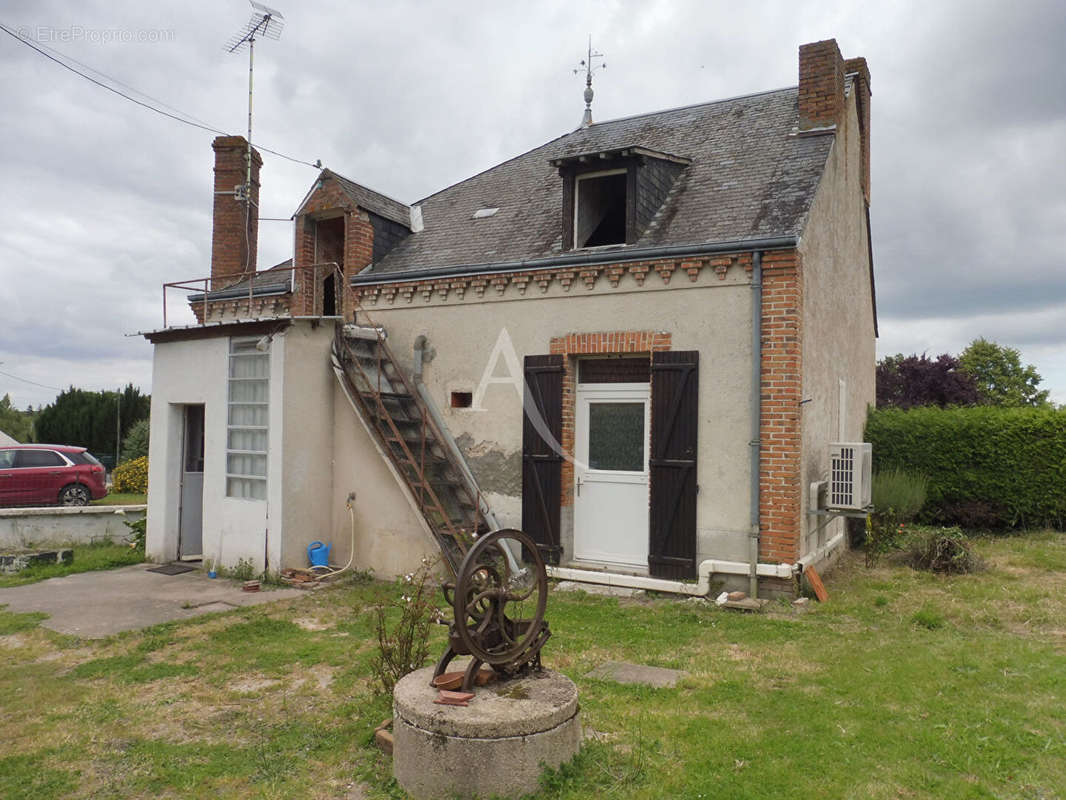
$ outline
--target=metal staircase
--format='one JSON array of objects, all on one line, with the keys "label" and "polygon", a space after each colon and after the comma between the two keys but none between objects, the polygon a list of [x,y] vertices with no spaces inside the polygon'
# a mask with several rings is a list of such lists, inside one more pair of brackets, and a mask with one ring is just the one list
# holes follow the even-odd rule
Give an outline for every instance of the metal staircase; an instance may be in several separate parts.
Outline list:
[{"label": "metal staircase", "polygon": [[476,534],[489,530],[492,514],[461,455],[427,403],[431,402],[403,372],[386,344],[386,332],[380,327],[338,323],[333,346],[334,369],[344,389],[357,407],[399,476],[406,485],[417,507],[437,541],[454,574],[458,574],[464,556]]}]

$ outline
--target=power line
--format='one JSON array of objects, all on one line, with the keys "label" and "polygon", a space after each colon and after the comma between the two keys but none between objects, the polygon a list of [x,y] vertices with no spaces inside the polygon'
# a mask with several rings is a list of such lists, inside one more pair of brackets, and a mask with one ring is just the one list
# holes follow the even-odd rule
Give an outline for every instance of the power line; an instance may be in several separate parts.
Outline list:
[{"label": "power line", "polygon": [[60,387],[56,387],[43,384],[30,380],[2,371],[0,371],[0,375],[40,387],[57,391],[64,391]]},{"label": "power line", "polygon": [[[54,50],[55,56],[33,42],[13,31],[1,22],[0,30],[51,61],[98,86],[142,107],[184,124],[203,130],[221,135],[232,135],[227,132],[196,120],[193,116],[180,111],[124,83],[80,62],[61,54]],[[61,59],[68,59],[105,78],[127,88],[136,93],[149,98],[160,105],[178,111],[179,116],[133,97],[75,68]],[[257,149],[280,157],[287,160],[317,169],[321,168],[321,162],[314,163],[300,159],[260,145],[254,145]]]}]

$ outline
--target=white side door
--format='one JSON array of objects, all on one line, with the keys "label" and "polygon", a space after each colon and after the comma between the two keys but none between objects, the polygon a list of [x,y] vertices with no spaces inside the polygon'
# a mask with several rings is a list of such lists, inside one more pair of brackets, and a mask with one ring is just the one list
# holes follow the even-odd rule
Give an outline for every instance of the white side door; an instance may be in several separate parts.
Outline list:
[{"label": "white side door", "polygon": [[178,557],[183,560],[199,560],[203,554],[202,537],[204,470],[204,404],[184,405],[184,413],[181,484],[179,518],[179,538]]},{"label": "white side door", "polygon": [[646,572],[648,565],[649,525],[649,479],[650,385],[646,383],[580,384],[576,395],[574,518],[574,559]]}]

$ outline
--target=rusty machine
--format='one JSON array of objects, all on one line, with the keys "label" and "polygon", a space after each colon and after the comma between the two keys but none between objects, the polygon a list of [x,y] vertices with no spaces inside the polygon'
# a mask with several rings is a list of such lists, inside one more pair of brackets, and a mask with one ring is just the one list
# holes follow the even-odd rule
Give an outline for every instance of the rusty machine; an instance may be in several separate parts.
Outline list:
[{"label": "rusty machine", "polygon": [[544,616],[547,597],[547,576],[543,560],[534,543],[525,533],[514,529],[500,529],[477,537],[463,559],[454,582],[443,586],[445,598],[452,607],[454,615],[449,632],[449,645],[435,667],[434,679],[442,675],[457,655],[472,656],[463,677],[462,690],[469,691],[481,666],[488,665],[499,675],[511,677],[540,667],[540,651],[551,634]]}]

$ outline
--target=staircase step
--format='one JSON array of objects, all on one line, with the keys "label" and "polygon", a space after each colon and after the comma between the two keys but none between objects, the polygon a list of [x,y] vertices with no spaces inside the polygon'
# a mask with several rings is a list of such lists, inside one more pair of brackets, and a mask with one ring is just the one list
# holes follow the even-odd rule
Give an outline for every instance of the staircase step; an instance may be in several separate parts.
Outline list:
[{"label": "staircase step", "polygon": [[380,338],[387,338],[387,333],[384,329],[352,324],[346,324],[342,327],[345,338],[377,342]]}]

